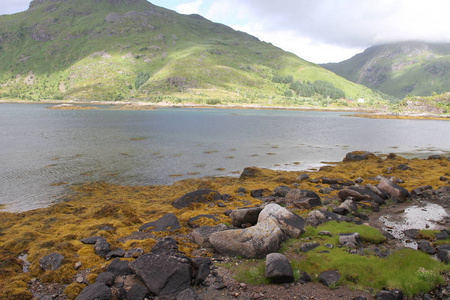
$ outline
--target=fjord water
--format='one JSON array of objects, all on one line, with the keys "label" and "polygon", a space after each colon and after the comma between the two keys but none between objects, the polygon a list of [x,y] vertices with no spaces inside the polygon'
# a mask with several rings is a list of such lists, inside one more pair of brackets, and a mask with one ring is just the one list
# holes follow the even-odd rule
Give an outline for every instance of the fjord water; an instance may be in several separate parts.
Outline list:
[{"label": "fjord water", "polygon": [[107,106],[100,106],[95,110],[48,110],[49,104],[19,104],[5,103],[0,105],[0,203],[9,211],[22,211],[46,206],[59,200],[67,191],[69,185],[97,181],[127,185],[142,185],[169,184],[180,179],[209,176],[238,175],[244,167],[253,166],[291,170],[302,170],[318,166],[323,162],[340,161],[348,151],[365,150],[380,153],[396,153],[419,157],[435,154],[450,154],[450,122],[429,120],[382,120],[344,117],[342,112],[332,112],[265,110],[174,108],[163,108],[147,111],[117,110]]}]

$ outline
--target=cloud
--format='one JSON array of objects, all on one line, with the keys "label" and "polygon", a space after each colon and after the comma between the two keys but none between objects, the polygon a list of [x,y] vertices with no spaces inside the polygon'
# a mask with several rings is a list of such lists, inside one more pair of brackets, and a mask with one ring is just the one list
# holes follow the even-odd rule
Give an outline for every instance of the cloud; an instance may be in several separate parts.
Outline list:
[{"label": "cloud", "polygon": [[[213,20],[227,24],[256,36],[263,40],[271,42],[281,47],[309,60],[306,56],[302,56],[302,46],[312,48],[311,52],[337,51],[342,54],[365,48],[377,44],[409,40],[420,40],[430,42],[450,42],[450,19],[448,15],[450,8],[450,1],[446,0],[313,0],[215,0],[207,16]],[[243,16],[249,21],[245,24],[235,22],[234,26],[227,21],[228,15]],[[336,52],[327,56],[337,56]],[[221,6],[225,9],[212,9]],[[293,50],[295,44],[297,48]]]},{"label": "cloud", "polygon": [[203,0],[195,0],[197,1],[186,3],[180,4],[176,6],[176,10],[178,13],[185,14],[199,14],[200,12],[200,8],[203,3]]},{"label": "cloud", "polygon": [[31,1],[32,0],[1,0],[0,11],[0,15],[5,14],[11,14],[27,10]]}]

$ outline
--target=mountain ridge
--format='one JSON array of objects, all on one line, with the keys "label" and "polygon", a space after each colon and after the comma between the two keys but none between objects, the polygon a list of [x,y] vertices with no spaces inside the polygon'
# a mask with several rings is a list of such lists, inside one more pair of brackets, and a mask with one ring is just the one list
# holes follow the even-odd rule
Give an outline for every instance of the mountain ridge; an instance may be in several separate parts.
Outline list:
[{"label": "mountain ridge", "polygon": [[293,97],[285,98],[289,85],[272,82],[274,76],[292,76],[293,80],[309,81],[324,80],[345,92],[345,96],[351,99],[364,98],[382,101],[382,96],[363,86],[354,84],[318,66],[243,32],[236,31],[227,26],[212,22],[198,15],[182,15],[142,0],[34,0],[27,11],[17,14],[0,16],[0,59],[7,63],[0,65],[0,98],[86,100],[125,100],[162,101],[163,97],[177,101],[188,99],[215,99],[248,103],[261,102],[268,103],[272,102],[292,104],[304,102],[303,98]]},{"label": "mountain ridge", "polygon": [[338,63],[320,64],[325,68],[353,82],[363,84],[369,87],[398,98],[402,98],[410,94],[421,96],[429,96],[434,93],[442,94],[449,91],[450,79],[450,44],[444,43],[429,43],[417,41],[407,41],[403,42],[385,44],[373,46],[347,60]]}]

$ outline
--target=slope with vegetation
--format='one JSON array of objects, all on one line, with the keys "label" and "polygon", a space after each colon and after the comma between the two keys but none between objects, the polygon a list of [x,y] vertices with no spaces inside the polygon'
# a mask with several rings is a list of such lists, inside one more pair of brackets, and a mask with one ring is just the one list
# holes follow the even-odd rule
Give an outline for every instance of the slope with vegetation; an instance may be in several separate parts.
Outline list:
[{"label": "slope with vegetation", "polygon": [[450,92],[450,44],[435,44],[419,42],[402,42],[398,43],[380,45],[371,47],[349,59],[339,63],[335,63],[323,64],[322,66],[341,76],[356,83],[363,84],[371,88],[376,89],[391,96],[401,99],[408,95],[429,96],[434,92],[439,94],[440,93]]},{"label": "slope with vegetation", "polygon": [[[27,11],[17,14],[0,16],[0,98],[38,100],[50,99],[69,100],[136,100],[157,102],[162,101],[195,101],[199,103],[249,103],[291,105],[295,104],[316,103],[330,95],[315,91],[305,96],[289,84],[296,82],[308,84],[319,80],[339,91],[339,97],[350,99],[364,98],[374,103],[384,102],[380,94],[360,85],[348,81],[317,65],[308,62],[245,33],[236,31],[224,25],[211,22],[198,15],[182,15],[154,5],[144,0],[34,0]],[[277,76],[291,76],[292,83],[276,83],[272,79]]]}]

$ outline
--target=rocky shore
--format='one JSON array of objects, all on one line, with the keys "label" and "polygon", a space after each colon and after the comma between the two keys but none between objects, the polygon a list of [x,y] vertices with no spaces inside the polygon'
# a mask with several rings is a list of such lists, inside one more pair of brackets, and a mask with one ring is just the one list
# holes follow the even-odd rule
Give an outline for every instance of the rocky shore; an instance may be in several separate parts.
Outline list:
[{"label": "rocky shore", "polygon": [[[378,156],[368,152],[350,152],[342,161],[313,172],[287,172],[245,167],[239,178],[226,177],[185,180],[169,186],[126,187],[98,182],[74,187],[68,198],[50,207],[17,214],[2,212],[0,230],[0,299],[314,299],[448,299],[450,295],[450,230],[450,158],[438,155],[423,159],[406,159],[396,155]],[[413,217],[408,214],[413,207],[423,212]],[[397,224],[412,224],[411,228],[397,227]],[[425,215],[428,210],[432,213],[439,210],[432,218]]]}]

